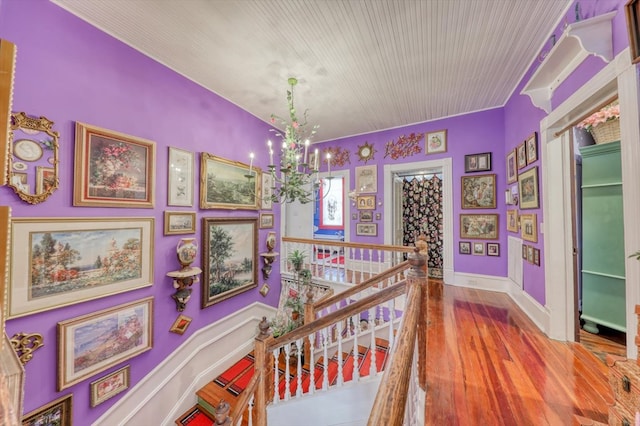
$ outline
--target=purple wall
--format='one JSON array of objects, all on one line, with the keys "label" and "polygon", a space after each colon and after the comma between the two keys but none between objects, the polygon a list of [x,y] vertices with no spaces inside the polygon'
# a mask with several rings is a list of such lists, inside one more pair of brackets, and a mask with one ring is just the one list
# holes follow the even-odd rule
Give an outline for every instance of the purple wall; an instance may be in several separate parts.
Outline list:
[{"label": "purple wall", "polygon": [[[166,272],[179,268],[174,250],[181,236],[163,236],[163,211],[168,210],[196,211],[198,217],[196,237],[200,238],[200,218],[229,216],[258,217],[258,211],[198,210],[199,188],[195,188],[195,204],[194,208],[166,207],[168,145],[196,152],[196,177],[199,176],[199,153],[204,152],[247,163],[250,147],[263,143],[269,137],[268,126],[253,116],[137,52],[45,0],[25,1],[3,1],[0,5],[0,37],[17,44],[17,55],[13,109],[37,116],[43,115],[55,122],[54,129],[60,132],[60,188],[44,203],[33,206],[19,200],[9,187],[0,188],[1,203],[11,205],[13,217],[155,217],[154,286],[7,321],[7,332],[9,337],[18,332],[43,333],[45,345],[26,366],[25,413],[73,391],[76,424],[90,424],[127,392],[120,394],[91,410],[88,383],[128,363],[131,365],[132,386],[180,345],[195,331],[255,301],[276,305],[279,291],[271,291],[266,299],[258,293],[259,287],[205,309],[200,309],[200,288],[196,285],[184,314],[194,319],[184,336],[168,332],[178,313],[171,295],[174,291]],[[154,209],[72,207],[74,152],[74,126],[77,121],[156,141],[156,199]],[[61,392],[56,392],[56,322],[145,297],[155,295],[153,349]],[[278,284],[279,269],[276,264],[269,283],[275,288]],[[267,230],[260,230],[259,250],[264,252]]]}]

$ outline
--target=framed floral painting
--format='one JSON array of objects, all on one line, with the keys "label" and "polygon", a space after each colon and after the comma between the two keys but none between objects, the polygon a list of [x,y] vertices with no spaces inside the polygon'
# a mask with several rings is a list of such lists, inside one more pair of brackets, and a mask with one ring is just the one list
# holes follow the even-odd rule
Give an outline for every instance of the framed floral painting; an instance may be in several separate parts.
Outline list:
[{"label": "framed floral painting", "polygon": [[425,145],[426,143],[425,152],[427,154],[434,154],[443,153],[447,151],[447,129],[431,132],[427,132],[425,135]]},{"label": "framed floral painting", "polygon": [[76,132],[73,206],[125,207],[154,208],[156,143],[148,140],[78,122],[76,122]]},{"label": "framed floral painting", "polygon": [[94,407],[102,403],[116,395],[128,389],[130,382],[130,366],[127,365],[90,383],[91,397],[91,407]]},{"label": "framed floral painting", "polygon": [[72,424],[73,413],[72,408],[73,402],[73,394],[69,394],[55,400],[24,415],[21,424],[23,426],[42,426],[46,425],[67,426],[71,426]]}]

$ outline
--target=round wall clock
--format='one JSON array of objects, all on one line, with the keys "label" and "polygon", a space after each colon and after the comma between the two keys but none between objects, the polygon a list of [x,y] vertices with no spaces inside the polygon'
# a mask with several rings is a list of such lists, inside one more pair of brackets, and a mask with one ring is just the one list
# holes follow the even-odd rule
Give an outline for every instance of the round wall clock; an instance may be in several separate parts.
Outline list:
[{"label": "round wall clock", "polygon": [[32,140],[26,139],[22,139],[15,142],[13,148],[13,152],[16,157],[24,161],[32,162],[38,160],[42,157],[43,153],[42,148],[38,142]]},{"label": "round wall clock", "polygon": [[374,159],[374,154],[376,151],[373,146],[367,142],[364,143],[366,144],[359,146],[358,147],[358,155],[360,160],[365,162],[365,163],[370,160]]}]

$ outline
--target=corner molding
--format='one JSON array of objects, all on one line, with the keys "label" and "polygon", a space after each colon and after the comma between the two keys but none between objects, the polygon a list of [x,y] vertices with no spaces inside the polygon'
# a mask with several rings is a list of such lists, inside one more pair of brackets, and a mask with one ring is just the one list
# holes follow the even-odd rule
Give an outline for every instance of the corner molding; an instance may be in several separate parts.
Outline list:
[{"label": "corner molding", "polygon": [[554,92],[558,87],[589,55],[599,56],[606,64],[610,62],[613,58],[612,31],[612,20],[618,11],[614,11],[568,25],[559,40],[552,48],[523,89],[520,93],[529,96],[535,106],[542,109],[548,114],[552,111],[551,100]]}]

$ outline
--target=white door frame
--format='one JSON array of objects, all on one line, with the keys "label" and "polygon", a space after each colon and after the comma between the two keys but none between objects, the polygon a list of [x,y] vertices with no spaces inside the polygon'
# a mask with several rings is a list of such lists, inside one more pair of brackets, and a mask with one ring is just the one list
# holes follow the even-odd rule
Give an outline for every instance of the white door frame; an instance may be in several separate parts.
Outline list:
[{"label": "white door frame", "polygon": [[443,219],[443,228],[442,232],[443,246],[443,279],[445,283],[452,283],[454,275],[453,260],[454,260],[453,241],[453,213],[452,160],[450,157],[437,160],[397,164],[390,164],[384,165],[384,244],[393,244],[392,238],[393,226],[393,200],[392,196],[393,188],[393,179],[395,174],[408,173],[414,172],[419,173],[425,170],[441,170],[443,177],[442,197]]},{"label": "white door frame", "polygon": [[[544,240],[546,309],[548,313],[548,321],[544,330],[550,338],[566,341],[574,341],[575,320],[576,316],[574,299],[573,245],[571,235],[572,208],[571,179],[571,156],[568,134],[556,135],[565,127],[587,113],[595,106],[618,94],[621,112],[621,146],[625,241],[625,252],[631,254],[640,248],[640,226],[637,213],[640,209],[640,135],[638,85],[635,65],[631,65],[629,48],[619,54],[597,74],[540,122],[540,127],[542,158],[543,206],[544,222],[541,227],[545,236]],[[636,359],[637,351],[634,341],[638,321],[634,311],[635,305],[640,303],[640,262],[627,258],[625,262],[626,272],[627,356]]]}]

